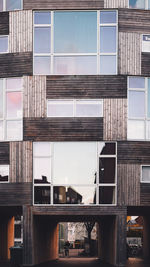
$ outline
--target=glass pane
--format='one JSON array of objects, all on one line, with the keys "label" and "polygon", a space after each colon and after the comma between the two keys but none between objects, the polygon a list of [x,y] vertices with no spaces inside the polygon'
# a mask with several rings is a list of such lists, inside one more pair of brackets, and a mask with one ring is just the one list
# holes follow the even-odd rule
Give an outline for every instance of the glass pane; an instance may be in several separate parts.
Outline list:
[{"label": "glass pane", "polygon": [[49,156],[51,155],[51,146],[50,142],[34,142],[33,145],[33,150],[34,156],[46,156],[44,157]]},{"label": "glass pane", "polygon": [[150,139],[150,121],[148,121],[146,122],[147,126],[147,134],[146,132],[147,139]]},{"label": "glass pane", "polygon": [[145,137],[145,125],[144,121],[140,121],[128,120],[128,139],[138,140],[146,138]]},{"label": "glass pane", "polygon": [[61,186],[55,186],[54,189],[54,204],[87,204],[85,205],[92,204],[96,204],[96,192],[95,187],[79,187],[73,186],[69,187]]},{"label": "glass pane", "polygon": [[49,12],[34,12],[34,24],[51,24],[51,13]]},{"label": "glass pane", "polygon": [[4,122],[0,121],[0,140],[3,140],[3,123]]},{"label": "glass pane", "polygon": [[72,117],[73,115],[73,101],[48,101],[48,116],[51,117]]},{"label": "glass pane", "polygon": [[115,204],[115,187],[112,187],[109,186],[105,187],[99,187],[99,204]]},{"label": "glass pane", "polygon": [[90,12],[88,11],[84,12],[80,11],[66,12],[62,11],[64,12],[54,12],[54,48],[56,53],[92,53],[97,52],[97,12]]},{"label": "glass pane", "polygon": [[51,64],[51,58],[49,57],[35,56],[34,59],[34,74],[49,75],[50,74]]},{"label": "glass pane", "polygon": [[0,0],[0,12],[4,11],[3,10],[3,0]]},{"label": "glass pane", "polygon": [[129,117],[132,118],[137,117],[141,118],[145,117],[145,92],[131,91],[129,91]]},{"label": "glass pane", "polygon": [[6,89],[9,90],[21,89],[23,85],[22,82],[23,82],[22,78],[9,78],[7,79],[6,80]]},{"label": "glass pane", "polygon": [[4,182],[8,181],[9,173],[9,165],[1,165],[0,168],[0,182]]},{"label": "glass pane", "polygon": [[148,0],[148,9],[150,9],[150,0]]},{"label": "glass pane", "polygon": [[[45,181],[45,183],[46,183],[50,182],[51,178],[51,159],[49,158],[34,158],[33,163],[33,173],[34,181],[36,182],[40,182],[38,183]],[[35,179],[37,180],[39,181],[35,181]]]},{"label": "glass pane", "polygon": [[143,77],[129,77],[129,88],[143,88],[144,90],[145,86],[145,78]]},{"label": "glass pane", "polygon": [[78,75],[92,75],[97,74],[97,57],[95,56],[69,56],[65,57],[61,56],[62,57],[54,57],[54,74],[59,74]]},{"label": "glass pane", "polygon": [[150,78],[148,78],[148,94],[147,98],[148,96],[147,101],[147,115],[150,119]]},{"label": "glass pane", "polygon": [[22,140],[22,132],[23,130],[22,121],[7,121],[7,140]]},{"label": "glass pane", "polygon": [[110,27],[103,26],[105,27],[100,27],[100,52],[103,53],[115,53],[116,51],[116,27],[114,27],[108,26]]},{"label": "glass pane", "polygon": [[50,187],[42,186],[39,187],[35,186],[34,189],[34,204],[50,204]]},{"label": "glass pane", "polygon": [[115,11],[100,11],[100,23],[103,24],[116,23],[117,21],[117,12]]},{"label": "glass pane", "polygon": [[19,9],[18,10],[22,8],[21,4],[22,2],[22,0],[6,0],[6,10],[8,11],[15,10]]},{"label": "glass pane", "polygon": [[40,27],[42,28],[37,27],[35,28],[34,29],[34,53],[50,53],[51,47],[51,28],[49,27]]},{"label": "glass pane", "polygon": [[142,181],[149,182],[150,182],[150,166],[142,166]]},{"label": "glass pane", "polygon": [[142,48],[142,52],[150,52],[150,35],[143,35]]},{"label": "glass pane", "polygon": [[99,183],[115,183],[115,177],[116,163],[116,159],[114,158],[100,158],[99,161]]},{"label": "glass pane", "polygon": [[81,117],[101,117],[103,113],[102,108],[102,102],[94,101],[76,101],[76,116]]},{"label": "glass pane", "polygon": [[99,144],[98,142],[99,148],[99,155],[115,155],[116,153],[116,144],[114,143],[108,143],[100,142]]},{"label": "glass pane", "polygon": [[4,117],[3,116],[3,80],[0,79],[0,118]]},{"label": "glass pane", "polygon": [[54,181],[53,179],[54,184],[95,184],[96,170],[97,170],[96,165],[97,156],[96,147],[96,142],[56,142],[58,143],[54,143],[54,157],[53,162],[54,162],[53,173]]},{"label": "glass pane", "polygon": [[116,74],[117,70],[116,69],[116,56],[100,56],[100,74],[111,75]]},{"label": "glass pane", "polygon": [[8,52],[8,37],[4,36],[6,37],[0,37],[0,51],[1,53]]},{"label": "glass pane", "polygon": [[22,116],[22,93],[20,92],[11,92],[7,93],[7,102],[6,106],[7,114],[7,118],[21,118]]},{"label": "glass pane", "polygon": [[129,7],[131,8],[135,8],[144,9],[145,7],[145,0],[129,0]]}]

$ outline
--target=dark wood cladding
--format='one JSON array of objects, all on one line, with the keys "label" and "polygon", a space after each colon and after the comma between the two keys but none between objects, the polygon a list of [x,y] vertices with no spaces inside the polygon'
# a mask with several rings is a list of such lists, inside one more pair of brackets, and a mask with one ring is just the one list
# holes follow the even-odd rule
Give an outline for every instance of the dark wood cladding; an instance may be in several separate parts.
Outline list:
[{"label": "dark wood cladding", "polygon": [[0,12],[0,35],[8,35],[9,33],[9,12]]},{"label": "dark wood cladding", "polygon": [[7,142],[0,142],[0,163],[1,165],[5,164],[9,164],[9,143]]},{"label": "dark wood cladding", "polygon": [[128,142],[122,141],[124,142],[118,142],[117,145],[118,150],[117,153],[118,163],[121,164],[121,163],[124,164],[150,164],[150,142],[138,141],[126,141]]},{"label": "dark wood cladding", "polygon": [[56,0],[58,1],[50,0],[35,0],[37,1],[31,0],[24,0],[24,9],[54,9],[58,10],[65,9],[95,9],[104,8],[104,0],[73,0],[75,1],[69,0]]},{"label": "dark wood cladding", "polygon": [[112,75],[107,76],[97,75],[92,76],[92,75],[80,75],[74,76],[71,75],[67,76],[47,76],[46,89],[46,97],[51,99],[60,98],[95,98],[127,98],[127,76],[119,75],[116,76]]},{"label": "dark wood cladding", "polygon": [[149,77],[150,73],[150,53],[144,52],[143,51],[141,58],[141,74],[145,76],[146,75],[148,75]]},{"label": "dark wood cladding", "polygon": [[32,63],[33,61],[32,56],[32,52],[25,52],[23,53],[15,53],[1,54],[0,57],[0,78],[13,77],[15,77],[25,75],[32,75]]},{"label": "dark wood cladding", "polygon": [[103,140],[103,118],[28,118],[24,118],[24,125],[23,129],[24,135],[24,140],[41,141],[96,141]]},{"label": "dark wood cladding", "polygon": [[3,183],[1,184],[0,185],[0,205],[32,205],[32,183]]},{"label": "dark wood cladding", "polygon": [[140,186],[140,197],[141,205],[149,205],[150,207],[150,183],[141,183]]},{"label": "dark wood cladding", "polygon": [[119,31],[122,32],[131,32],[146,33],[150,33],[150,10],[146,10],[128,9],[119,9],[118,19],[118,23]]}]

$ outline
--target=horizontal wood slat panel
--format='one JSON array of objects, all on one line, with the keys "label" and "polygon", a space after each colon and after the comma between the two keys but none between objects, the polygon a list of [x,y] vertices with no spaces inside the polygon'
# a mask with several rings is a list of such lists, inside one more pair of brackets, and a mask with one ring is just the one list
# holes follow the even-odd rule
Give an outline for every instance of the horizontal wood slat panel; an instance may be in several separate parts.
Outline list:
[{"label": "horizontal wood slat panel", "polygon": [[120,9],[119,12],[118,23],[120,33],[121,32],[130,32],[145,33],[150,33],[150,10],[146,10],[128,9]]},{"label": "horizontal wood slat panel", "polygon": [[150,166],[150,142],[134,141],[130,141],[124,142],[118,142],[117,145],[118,150],[117,154],[118,160],[118,164],[122,164],[120,163],[127,164],[149,164]]},{"label": "horizontal wood slat panel", "polygon": [[0,12],[0,35],[8,35],[9,33],[9,12]]},{"label": "horizontal wood slat panel", "polygon": [[31,205],[32,203],[32,183],[2,183],[4,184],[0,184],[0,205],[18,205],[16,206],[23,205]]},{"label": "horizontal wood slat panel", "polygon": [[33,61],[31,52],[27,52],[25,53],[16,53],[0,54],[0,78],[13,77],[18,77],[24,75],[32,75],[32,61]]},{"label": "horizontal wood slat panel", "polygon": [[9,180],[11,183],[32,182],[32,168],[33,170],[32,161],[32,142],[11,142],[10,145],[10,175]]},{"label": "horizontal wood slat panel", "polygon": [[46,85],[46,97],[51,99],[60,98],[115,98],[127,98],[127,77],[125,76],[120,75],[116,76],[112,75],[107,76],[106,74],[105,76],[99,75],[93,76],[89,75],[83,76],[85,75],[69,76],[47,76]]},{"label": "horizontal wood slat panel", "polygon": [[137,33],[129,33],[119,32],[119,72],[120,74],[135,75],[140,75],[141,73],[141,53],[142,49],[141,38],[141,34]]},{"label": "horizontal wood slat panel", "polygon": [[103,131],[104,140],[115,140],[113,141],[120,140],[126,140],[127,138],[127,99],[104,99],[104,109],[103,107],[104,113],[104,127]]},{"label": "horizontal wood slat panel", "polygon": [[118,205],[132,206],[136,206],[140,205],[140,165],[136,164],[119,164],[117,168],[117,181],[118,201]]},{"label": "horizontal wood slat panel", "polygon": [[24,93],[23,104],[23,111],[24,117],[46,117],[46,76],[25,76],[24,79],[24,88],[23,95]]},{"label": "horizontal wood slat panel", "polygon": [[150,183],[141,183],[140,187],[141,195],[140,197],[141,201],[141,205],[145,205],[148,206],[146,205],[150,206]]},{"label": "horizontal wood slat panel", "polygon": [[64,9],[96,9],[103,8],[104,6],[104,0],[83,0],[77,0],[73,1],[67,0],[56,0],[58,1],[52,0],[36,0],[36,2],[33,0],[23,0],[24,4],[23,8],[26,9],[57,9],[55,10]]},{"label": "horizontal wood slat panel", "polygon": [[20,10],[22,11],[14,11],[9,13],[9,23],[10,27],[9,36],[9,53],[24,52],[32,51],[32,10],[24,11]]},{"label": "horizontal wood slat panel", "polygon": [[9,143],[7,142],[0,142],[0,163],[1,165],[5,164],[9,164]]},{"label": "horizontal wood slat panel", "polygon": [[27,119],[29,118],[24,118],[24,140],[43,141],[95,141],[102,140],[103,138],[103,118],[33,118]]},{"label": "horizontal wood slat panel", "polygon": [[143,76],[148,75],[149,77],[150,73],[150,53],[143,52],[142,55],[141,62],[142,60],[141,66],[142,64],[141,69],[142,75],[145,75]]},{"label": "horizontal wood slat panel", "polygon": [[104,8],[127,8],[128,6],[128,0],[104,0]]}]

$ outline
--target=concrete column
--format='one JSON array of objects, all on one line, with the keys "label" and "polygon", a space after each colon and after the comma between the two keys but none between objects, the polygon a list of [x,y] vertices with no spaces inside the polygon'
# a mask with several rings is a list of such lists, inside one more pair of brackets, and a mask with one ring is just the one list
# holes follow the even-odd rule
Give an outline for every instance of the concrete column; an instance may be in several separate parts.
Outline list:
[{"label": "concrete column", "polygon": [[149,260],[150,258],[150,217],[148,216],[144,216],[143,219],[144,224],[143,227],[144,227],[143,232],[143,256],[145,260]]},{"label": "concrete column", "polygon": [[14,217],[6,217],[2,216],[2,218],[0,220],[0,260],[5,261],[6,259],[6,261],[10,259],[10,247],[14,246]]}]

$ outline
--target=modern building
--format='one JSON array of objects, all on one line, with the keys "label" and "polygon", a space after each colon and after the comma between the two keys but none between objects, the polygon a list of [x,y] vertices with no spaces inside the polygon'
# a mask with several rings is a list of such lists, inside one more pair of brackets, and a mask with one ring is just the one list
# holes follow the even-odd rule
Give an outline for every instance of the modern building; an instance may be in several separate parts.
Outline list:
[{"label": "modern building", "polygon": [[53,259],[58,258],[58,222],[73,222],[96,221],[99,226],[98,249],[100,258],[117,266],[126,266],[126,224],[127,216],[143,216],[144,227],[143,242],[144,257],[148,258],[150,254],[150,102],[150,0],[144,0],[36,0],[0,0],[0,7],[0,260],[7,260],[10,256],[9,248],[14,245],[14,216],[23,216],[23,266],[30,266]]}]

